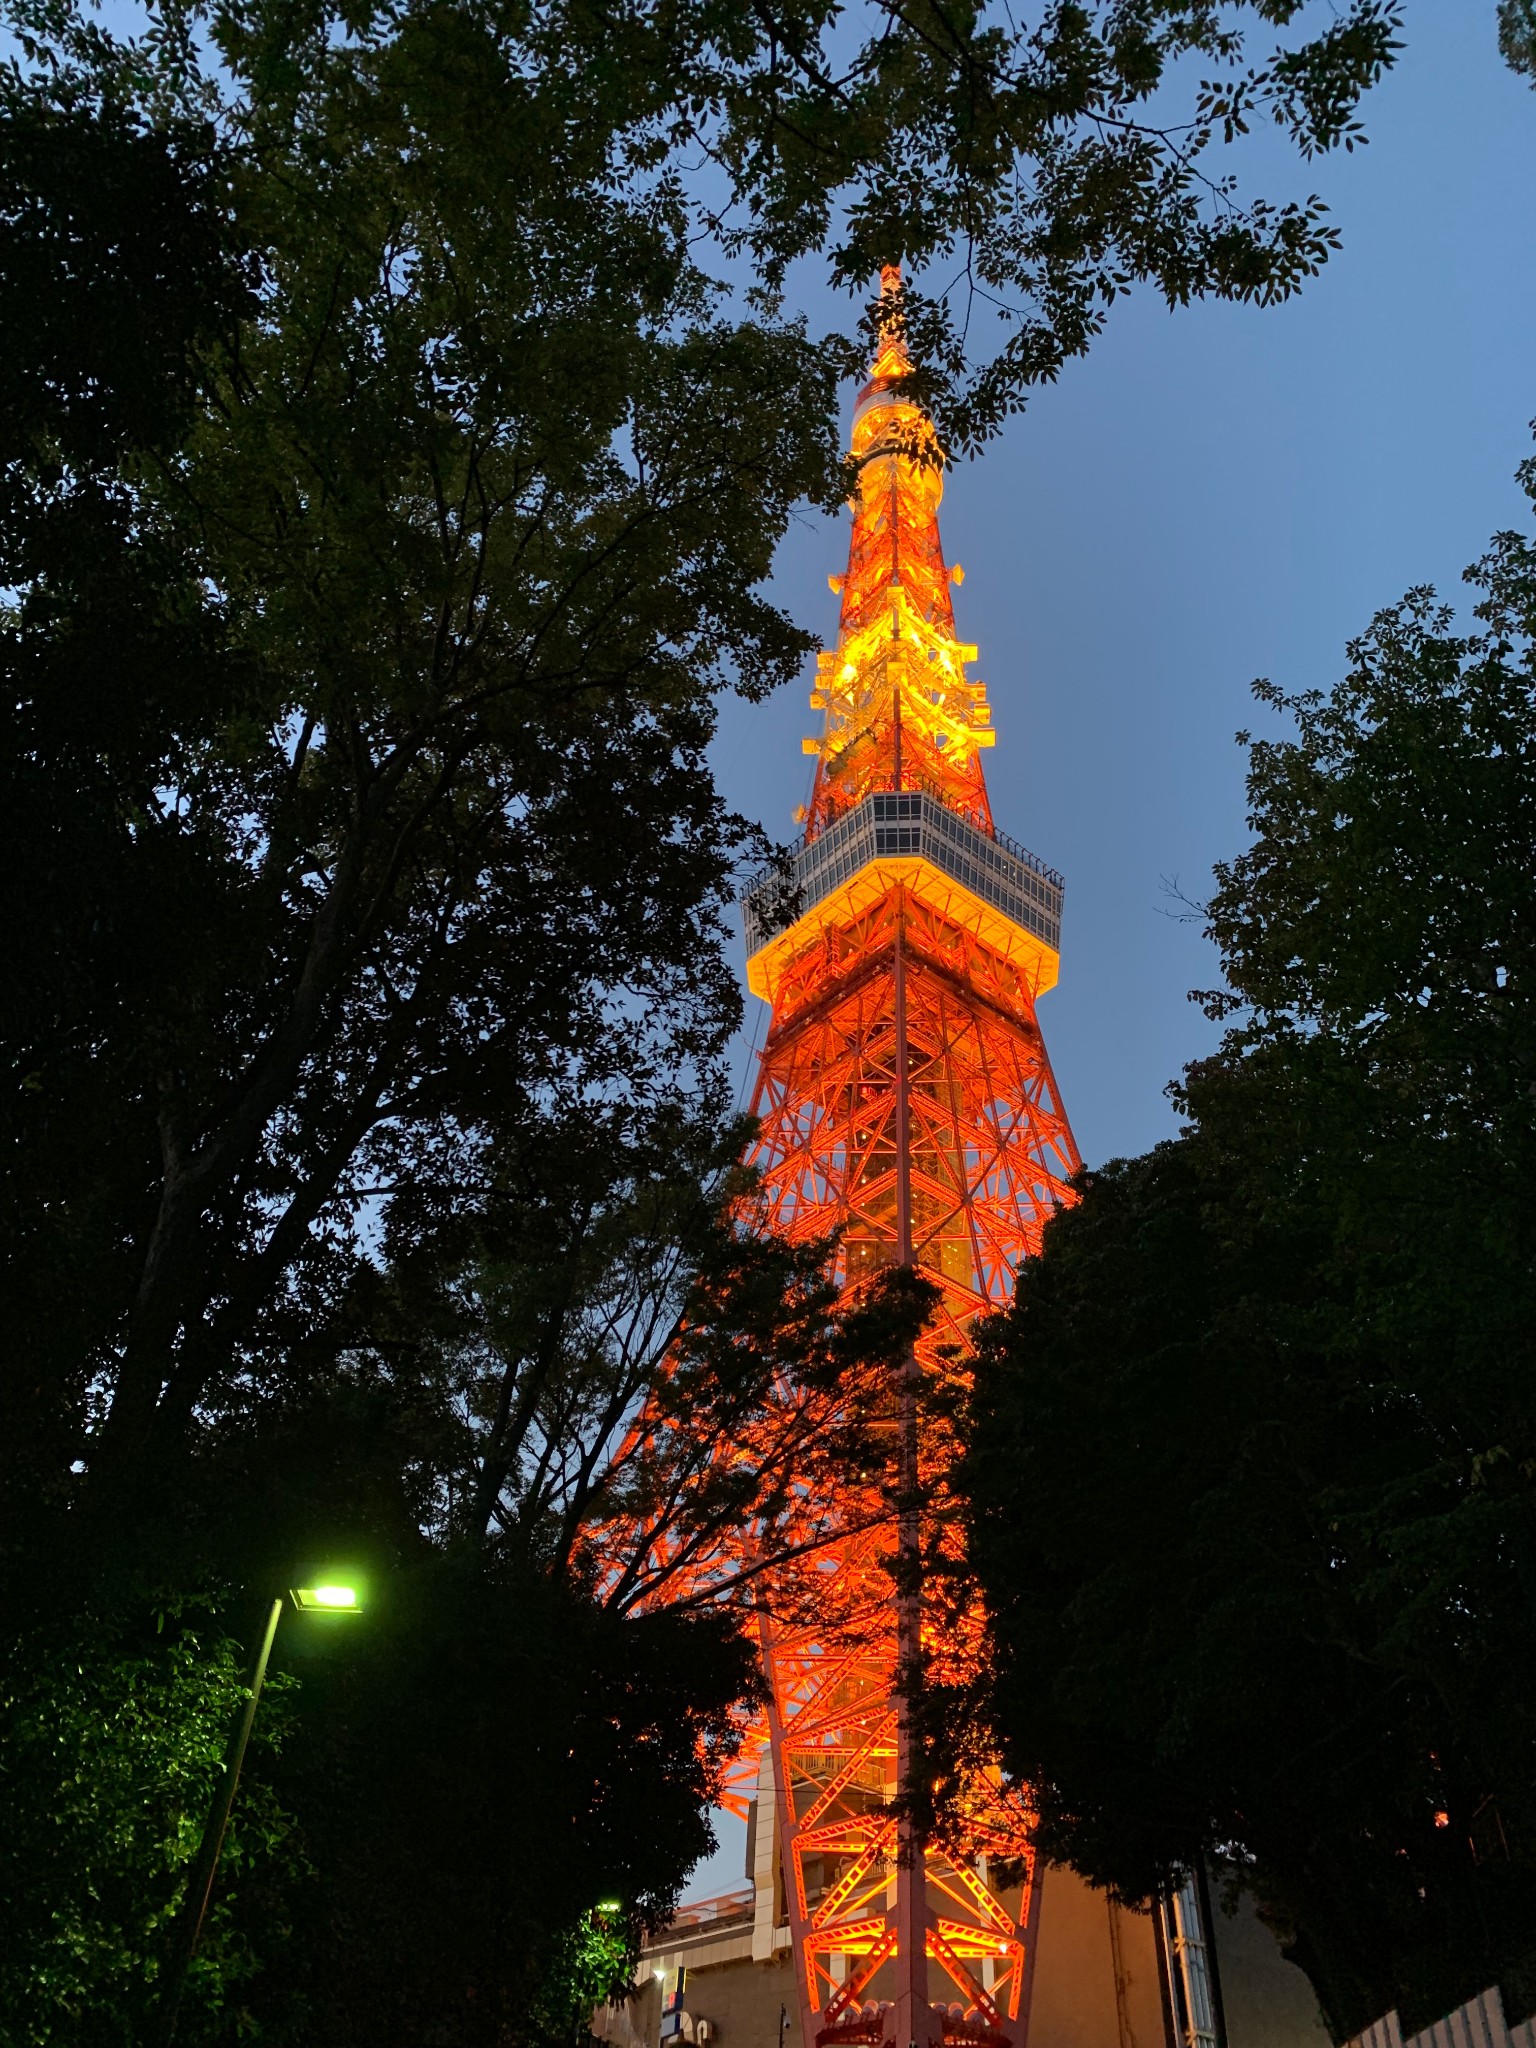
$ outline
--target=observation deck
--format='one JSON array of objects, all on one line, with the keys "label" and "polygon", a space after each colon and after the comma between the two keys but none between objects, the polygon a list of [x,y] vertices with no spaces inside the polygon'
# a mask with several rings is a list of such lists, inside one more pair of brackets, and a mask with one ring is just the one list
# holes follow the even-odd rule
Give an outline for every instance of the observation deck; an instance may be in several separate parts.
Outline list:
[{"label": "observation deck", "polygon": [[[771,1002],[780,964],[813,931],[859,908],[859,879],[907,881],[922,896],[933,896],[935,882],[952,901],[958,894],[980,914],[983,939],[1011,958],[1022,952],[1034,961],[1036,989],[1052,985],[1059,951],[1063,890],[1062,876],[1004,834],[989,835],[924,790],[874,792],[794,853],[788,874],[760,880],[742,899],[752,991]],[[782,911],[787,901],[795,907],[787,926]]]}]

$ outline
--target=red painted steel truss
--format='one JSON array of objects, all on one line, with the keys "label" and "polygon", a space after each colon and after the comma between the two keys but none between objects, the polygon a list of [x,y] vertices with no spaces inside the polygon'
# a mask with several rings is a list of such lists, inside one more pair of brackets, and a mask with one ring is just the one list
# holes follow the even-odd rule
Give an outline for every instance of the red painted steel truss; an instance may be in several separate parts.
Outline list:
[{"label": "red painted steel truss", "polygon": [[[959,903],[947,913],[898,883],[849,924],[817,937],[809,958],[785,976],[762,1058],[754,1109],[762,1130],[756,1153],[774,1226],[794,1238],[841,1232],[841,1278],[852,1286],[904,1256],[941,1286],[941,1306],[919,1347],[918,1368],[932,1380],[963,1373],[967,1327],[978,1312],[1007,1302],[1020,1260],[1035,1249],[1079,1162],[1027,991],[1016,971],[982,945]],[[871,1502],[847,1502],[857,1533],[823,1548],[775,1577],[761,1625],[777,1818],[806,2042],[1021,2041],[1027,2017],[1034,1893],[1026,1805],[996,1782],[972,1788],[970,1826],[959,1844],[899,1843],[894,1807],[901,1784],[900,1529]],[[983,1651],[979,1617],[954,1605],[925,1597],[916,1626],[923,1665],[955,1678]],[[944,1477],[951,1447],[942,1422],[914,1420],[919,1488],[928,1507],[921,1548],[948,1547]],[[995,1863],[1024,1867],[1025,1882],[1001,1891],[987,1877]],[[900,1892],[911,1887],[905,1954]]]}]

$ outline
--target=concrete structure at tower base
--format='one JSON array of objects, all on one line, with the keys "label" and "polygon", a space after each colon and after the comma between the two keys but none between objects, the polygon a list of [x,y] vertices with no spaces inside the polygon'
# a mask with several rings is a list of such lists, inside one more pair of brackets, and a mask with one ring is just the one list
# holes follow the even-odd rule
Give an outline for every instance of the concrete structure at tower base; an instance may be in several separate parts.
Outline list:
[{"label": "concrete structure at tower base", "polygon": [[[1066,1868],[1054,1867],[1041,1872],[1036,1964],[1028,2030],[1029,2048],[1332,2048],[1305,1974],[1290,1963],[1246,1899],[1230,1915],[1217,1906],[1209,1914],[1212,2001],[1211,2030],[1181,2026],[1171,1991],[1166,1927],[1157,1916],[1121,1907]],[[615,2048],[661,2048],[680,2040],[692,2048],[816,2048],[801,2041],[789,1926],[774,1923],[770,1894],[760,1915],[758,1886],[683,1908],[677,1920],[644,1952],[631,2000],[599,2014],[595,2031]]]}]

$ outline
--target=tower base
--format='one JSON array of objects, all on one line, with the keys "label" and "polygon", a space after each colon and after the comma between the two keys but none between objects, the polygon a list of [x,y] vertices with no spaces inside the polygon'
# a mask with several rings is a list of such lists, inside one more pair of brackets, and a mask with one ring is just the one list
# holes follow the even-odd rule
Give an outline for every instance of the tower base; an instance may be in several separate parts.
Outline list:
[{"label": "tower base", "polygon": [[[1332,2048],[1309,1985],[1244,1901],[1231,1919],[1218,1909],[1211,1915],[1217,2012],[1212,2032],[1192,2031],[1170,1982],[1166,1937],[1156,1916],[1119,1907],[1068,1869],[1057,1867],[1043,1871],[1028,2048]],[[618,2048],[816,2048],[802,2041],[790,1930],[756,1909],[772,1900],[747,1890],[684,1911],[644,1954],[635,1993],[625,2006],[600,2009],[593,2033]]]}]

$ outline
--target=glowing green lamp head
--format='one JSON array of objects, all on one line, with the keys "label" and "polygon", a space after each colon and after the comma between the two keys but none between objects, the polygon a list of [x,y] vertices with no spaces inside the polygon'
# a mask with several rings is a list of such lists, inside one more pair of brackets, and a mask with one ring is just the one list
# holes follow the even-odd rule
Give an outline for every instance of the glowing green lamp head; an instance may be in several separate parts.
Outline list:
[{"label": "glowing green lamp head", "polygon": [[339,1578],[323,1579],[312,1585],[292,1589],[292,1597],[297,1608],[303,1611],[336,1614],[355,1614],[363,1611],[362,1595],[354,1581]]}]

